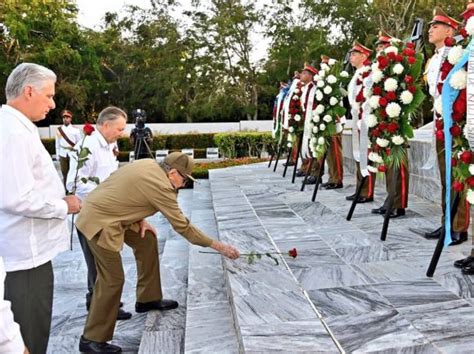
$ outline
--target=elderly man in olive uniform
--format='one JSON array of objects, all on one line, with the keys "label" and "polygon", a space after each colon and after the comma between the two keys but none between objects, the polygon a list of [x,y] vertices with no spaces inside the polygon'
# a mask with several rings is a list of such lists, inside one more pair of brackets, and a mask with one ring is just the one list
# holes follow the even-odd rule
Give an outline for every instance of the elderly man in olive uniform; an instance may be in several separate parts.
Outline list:
[{"label": "elderly man in olive uniform", "polygon": [[167,156],[162,163],[158,165],[153,159],[143,159],[123,167],[115,172],[94,190],[84,201],[83,209],[77,220],[76,226],[85,236],[96,261],[97,278],[92,298],[90,310],[79,346],[81,352],[103,352],[112,353],[121,352],[121,348],[106,342],[112,339],[124,281],[124,274],[120,254],[124,242],[132,248],[137,262],[137,269],[136,312],[142,312],[153,310],[169,310],[178,307],[177,301],[163,299],[160,279],[158,247],[155,229],[144,219],[160,211],[165,216],[176,231],[186,238],[191,243],[215,249],[223,255],[232,259],[239,258],[239,251],[234,247],[209,238],[201,231],[192,225],[179,208],[177,200],[177,190],[183,187],[190,176],[194,162],[189,156],[176,152]]}]

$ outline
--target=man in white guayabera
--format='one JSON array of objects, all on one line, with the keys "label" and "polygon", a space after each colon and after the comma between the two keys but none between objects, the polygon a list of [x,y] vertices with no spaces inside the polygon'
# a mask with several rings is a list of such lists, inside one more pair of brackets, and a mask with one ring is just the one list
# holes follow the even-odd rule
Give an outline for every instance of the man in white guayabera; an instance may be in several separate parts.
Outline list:
[{"label": "man in white guayabera", "polygon": [[54,100],[56,76],[51,70],[36,64],[24,63],[17,66],[8,77],[5,91],[7,102],[0,109],[0,255],[3,258],[6,272],[5,287],[5,299],[11,302],[15,322],[19,324],[24,343],[31,353],[46,353],[50,331],[53,295],[53,272],[51,260],[59,253],[69,248],[67,218],[67,214],[79,212],[81,207],[80,200],[75,196],[66,196],[62,182],[53,164],[51,157],[41,142],[38,130],[34,122],[44,119],[49,111],[55,108]]}]

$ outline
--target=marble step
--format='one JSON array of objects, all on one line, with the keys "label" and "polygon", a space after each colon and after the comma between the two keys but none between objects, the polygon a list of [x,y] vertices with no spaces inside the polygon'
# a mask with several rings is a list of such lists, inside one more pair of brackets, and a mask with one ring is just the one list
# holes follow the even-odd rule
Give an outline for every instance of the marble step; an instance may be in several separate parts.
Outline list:
[{"label": "marble step", "polygon": [[[239,353],[239,347],[227,291],[222,261],[220,255],[205,254],[199,253],[199,250],[208,250],[198,246],[190,245],[189,256],[189,270],[185,342],[185,353]],[[212,198],[210,190],[209,181],[202,181],[199,185],[195,185],[193,204],[192,222],[211,237],[218,238],[217,227],[214,212],[212,206]]]},{"label": "marble step", "polygon": [[[160,268],[163,297],[167,299],[172,299],[178,301],[179,306],[176,310],[162,312],[158,311],[150,311],[147,315],[138,353],[146,354],[153,353],[182,353],[184,348],[184,337],[186,317],[189,245],[187,241],[173,230],[167,223],[162,220],[158,220],[154,223],[161,225],[158,229],[159,237],[160,242],[164,243],[164,248],[160,257]],[[179,201],[185,215],[191,219],[193,190],[181,190],[179,197]]]},{"label": "marble step", "polygon": [[[280,249],[270,235],[270,229],[283,236],[288,227],[298,230],[298,235],[305,235],[306,222],[286,206],[268,193],[263,182],[267,177],[253,171],[253,167],[249,165],[236,168],[210,171],[210,179],[213,202],[220,239],[236,246],[243,253],[254,251],[262,253],[281,251],[281,255],[274,255],[278,260],[278,266],[271,258],[264,256],[251,265],[245,255],[235,261],[223,259],[224,270],[229,289],[230,299],[241,351],[247,353],[266,352],[325,352],[336,353],[341,351],[329,330],[306,293],[290,270],[292,260],[287,254],[288,249],[284,248]],[[273,185],[270,192],[279,193],[280,185]],[[273,179],[274,175],[268,175]]]}]

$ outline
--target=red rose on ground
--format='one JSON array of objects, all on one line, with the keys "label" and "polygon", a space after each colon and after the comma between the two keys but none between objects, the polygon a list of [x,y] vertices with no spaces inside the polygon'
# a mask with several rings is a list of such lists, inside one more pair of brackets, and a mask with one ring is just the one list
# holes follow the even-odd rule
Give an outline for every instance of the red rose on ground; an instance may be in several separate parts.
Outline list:
[{"label": "red rose on ground", "polygon": [[380,106],[382,107],[386,107],[388,103],[388,101],[385,97],[381,97],[379,101]]},{"label": "red rose on ground", "polygon": [[83,126],[83,131],[86,136],[90,136],[95,130],[95,128],[89,123],[85,123],[84,128]]},{"label": "red rose on ground", "polygon": [[464,186],[461,182],[457,181],[456,180],[453,184],[453,189],[458,192],[462,192],[464,190]]},{"label": "red rose on ground", "polygon": [[472,160],[472,153],[469,151],[466,151],[462,152],[459,158],[460,158],[460,160],[466,164],[470,164]]},{"label": "red rose on ground", "polygon": [[382,165],[378,167],[378,171],[381,172],[386,172],[387,169],[386,166]]},{"label": "red rose on ground", "polygon": [[466,183],[471,187],[474,187],[474,176],[471,176],[466,179]]},{"label": "red rose on ground", "polygon": [[414,57],[408,57],[408,59],[407,59],[409,64],[412,65],[416,62],[416,58]]},{"label": "red rose on ground", "polygon": [[373,94],[376,95],[380,96],[382,93],[382,88],[378,86],[374,87],[373,88]]},{"label": "red rose on ground", "polygon": [[417,90],[416,86],[410,86],[407,88],[409,89],[407,90],[413,94],[415,94]]},{"label": "red rose on ground", "polygon": [[456,45],[456,41],[455,39],[451,37],[446,37],[448,38],[445,38],[444,42],[445,46],[450,47],[452,47],[455,43]]},{"label": "red rose on ground", "polygon": [[444,141],[444,134],[443,130],[440,130],[436,131],[435,135],[437,140],[442,141]]},{"label": "red rose on ground", "polygon": [[297,256],[297,252],[296,248],[292,248],[294,249],[289,250],[288,255],[293,258],[296,258]]},{"label": "red rose on ground", "polygon": [[458,126],[460,125],[454,124],[450,129],[450,131],[453,137],[459,137],[461,135],[462,131],[460,127]]},{"label": "red rose on ground", "polygon": [[393,134],[399,129],[399,125],[395,122],[390,122],[392,123],[389,123],[387,127],[387,131],[392,134]]},{"label": "red rose on ground", "polygon": [[457,166],[457,159],[456,158],[452,158],[451,160],[451,164],[453,167]]},{"label": "red rose on ground", "polygon": [[404,79],[404,82],[408,84],[409,85],[411,85],[413,82],[414,81],[412,76],[408,75],[406,75]]}]

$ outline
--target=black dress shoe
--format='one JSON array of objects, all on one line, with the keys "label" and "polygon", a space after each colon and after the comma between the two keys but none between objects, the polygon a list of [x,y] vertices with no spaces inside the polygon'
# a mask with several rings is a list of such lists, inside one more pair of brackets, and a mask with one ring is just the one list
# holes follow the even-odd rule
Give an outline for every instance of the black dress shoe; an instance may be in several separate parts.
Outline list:
[{"label": "black dress shoe", "polygon": [[442,235],[441,234],[442,227],[439,227],[439,228],[431,232],[428,232],[424,234],[424,237],[428,239],[440,239],[438,238]]},{"label": "black dress shoe", "polygon": [[306,174],[304,170],[300,169],[299,168],[296,172],[296,176],[298,177],[302,177],[306,175],[304,174]]},{"label": "black dress shoe", "polygon": [[296,164],[294,162],[290,161],[287,163],[285,163],[282,165],[286,167],[287,166],[293,166]]},{"label": "black dress shoe", "polygon": [[474,275],[474,261],[471,261],[469,264],[465,265],[462,269],[462,273],[468,275]]},{"label": "black dress shoe", "polygon": [[346,196],[345,199],[351,201],[355,199],[356,194],[355,193],[352,195]]},{"label": "black dress shoe", "polygon": [[88,340],[82,336],[81,336],[79,344],[79,351],[83,353],[121,353],[122,351],[121,347],[115,345],[109,344],[106,342],[99,342]]},{"label": "black dress shoe", "polygon": [[331,182],[326,182],[324,184],[323,182],[320,186],[323,188],[326,188],[330,183]]},{"label": "black dress shoe", "polygon": [[466,241],[467,241],[468,237],[467,232],[452,232],[451,236],[452,240],[452,241],[449,245],[449,246],[453,246],[458,245]]},{"label": "black dress shoe", "polygon": [[304,184],[311,185],[316,184],[316,177],[312,176],[310,176],[306,179],[306,183]]},{"label": "black dress shoe", "polygon": [[117,320],[127,320],[131,318],[132,316],[133,315],[129,312],[124,311],[123,309],[119,308],[117,316]]},{"label": "black dress shoe", "polygon": [[160,310],[162,311],[174,309],[178,307],[178,302],[177,302],[173,300],[161,299],[163,300],[147,302],[146,303],[136,302],[135,307],[136,312],[139,313],[147,312],[151,310]]},{"label": "black dress shoe", "polygon": [[391,218],[397,218],[403,216],[405,216],[405,209],[403,208],[397,208],[392,210],[389,216]]},{"label": "black dress shoe", "polygon": [[371,210],[371,213],[374,214],[384,214],[386,213],[386,209],[383,207],[385,206],[381,206],[381,207],[374,209]]},{"label": "black dress shoe", "polygon": [[343,188],[343,184],[341,183],[326,183],[324,187],[324,188],[328,190],[337,189]]},{"label": "black dress shoe", "polygon": [[462,268],[468,265],[473,262],[474,262],[474,257],[472,256],[468,256],[467,258],[461,259],[454,262],[454,266],[458,268]]},{"label": "black dress shoe", "polygon": [[369,198],[370,197],[359,197],[357,201],[357,203],[362,203],[373,202],[373,197]]}]

